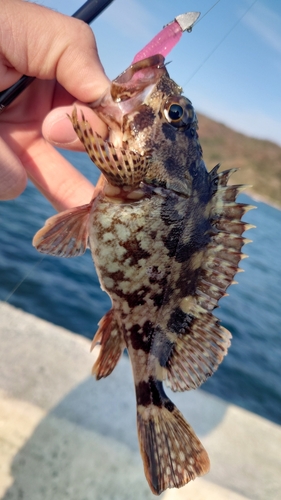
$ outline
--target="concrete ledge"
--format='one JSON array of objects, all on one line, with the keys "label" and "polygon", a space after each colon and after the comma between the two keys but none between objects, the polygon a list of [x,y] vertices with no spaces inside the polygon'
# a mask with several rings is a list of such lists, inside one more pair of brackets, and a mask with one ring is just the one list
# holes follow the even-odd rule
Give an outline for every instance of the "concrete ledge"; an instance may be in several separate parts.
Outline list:
[{"label": "concrete ledge", "polygon": [[[1,326],[0,381],[0,499],[5,500],[115,500],[148,500],[154,498],[145,481],[138,446],[135,421],[135,400],[130,365],[124,356],[111,376],[98,382],[89,376],[95,358],[89,352],[90,342],[86,339],[46,322],[4,303],[0,303]],[[203,478],[198,479],[179,490],[168,490],[161,496],[165,500],[239,500],[245,499],[265,500],[278,500],[281,496],[281,427],[198,390],[181,394],[171,394],[173,399],[196,431],[210,455],[211,463],[211,472]]]}]

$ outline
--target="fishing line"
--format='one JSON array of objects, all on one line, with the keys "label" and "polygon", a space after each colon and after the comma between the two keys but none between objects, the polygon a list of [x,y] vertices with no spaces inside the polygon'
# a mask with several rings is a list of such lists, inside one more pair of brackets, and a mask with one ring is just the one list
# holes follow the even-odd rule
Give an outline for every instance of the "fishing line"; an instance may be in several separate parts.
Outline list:
[{"label": "fishing line", "polygon": [[209,11],[208,9],[202,17],[201,15],[199,19],[198,17],[198,20],[194,23],[193,27],[197,24],[212,10],[221,0],[217,0],[209,9]]},{"label": "fishing line", "polygon": [[[213,54],[229,35],[232,32],[245,16],[258,0],[254,0],[252,3],[245,11],[240,17],[228,31],[218,43],[206,57],[193,73],[191,75],[188,80],[184,83],[183,87],[185,87],[190,81],[210,58]],[[202,20],[205,16],[216,5],[220,0],[218,0],[202,17],[202,18],[198,20],[195,24],[195,25]]]},{"label": "fishing line", "polygon": [[43,255],[32,267],[29,271],[16,285],[12,290],[6,297],[3,301],[7,303],[11,297],[22,284],[33,272],[37,266],[39,266],[43,260],[46,256],[47,255]]}]

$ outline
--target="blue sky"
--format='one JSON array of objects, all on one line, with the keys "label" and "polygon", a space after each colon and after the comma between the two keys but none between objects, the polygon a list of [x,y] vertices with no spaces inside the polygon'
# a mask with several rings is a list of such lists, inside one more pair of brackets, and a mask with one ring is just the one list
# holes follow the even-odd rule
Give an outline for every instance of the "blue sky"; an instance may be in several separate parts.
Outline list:
[{"label": "blue sky", "polygon": [[[250,136],[268,139],[281,145],[281,0],[220,0],[194,28],[191,34],[185,32],[180,41],[167,58],[171,63],[168,68],[172,78],[184,88],[184,93],[193,103],[195,109],[229,126]],[[96,37],[101,60],[109,77],[114,78],[130,64],[135,54],[159,32],[161,28],[179,14],[190,11],[200,11],[202,16],[215,4],[216,0],[115,0],[105,12],[91,25]],[[70,15],[81,6],[84,0],[40,0],[39,3]]]}]

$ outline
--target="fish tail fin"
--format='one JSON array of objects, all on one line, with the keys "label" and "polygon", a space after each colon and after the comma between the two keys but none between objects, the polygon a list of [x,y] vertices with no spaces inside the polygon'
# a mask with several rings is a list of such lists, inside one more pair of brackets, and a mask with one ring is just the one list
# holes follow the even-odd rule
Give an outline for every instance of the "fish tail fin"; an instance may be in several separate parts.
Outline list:
[{"label": "fish tail fin", "polygon": [[100,350],[99,355],[93,367],[92,373],[96,376],[97,380],[108,376],[113,370],[117,364],[123,352],[125,345],[122,333],[114,315],[114,310],[112,309],[105,314],[105,316],[99,321],[99,328],[92,342],[91,351],[96,345],[100,344]]},{"label": "fish tail fin", "polygon": [[167,398],[164,405],[158,406],[151,404],[147,407],[138,405],[137,418],[138,431],[141,454],[143,459],[145,475],[151,489],[154,494],[158,495],[168,488],[178,488],[183,486],[191,480],[208,472],[210,467],[209,458],[207,453],[191,427],[185,420],[183,416],[171,401]]}]

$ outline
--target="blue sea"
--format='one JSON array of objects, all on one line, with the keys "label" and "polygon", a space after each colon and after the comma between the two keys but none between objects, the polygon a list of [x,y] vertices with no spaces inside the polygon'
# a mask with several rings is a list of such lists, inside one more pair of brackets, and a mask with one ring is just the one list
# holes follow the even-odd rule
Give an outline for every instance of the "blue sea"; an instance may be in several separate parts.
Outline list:
[{"label": "blue sea", "polygon": [[[242,194],[238,201],[254,204],[258,209],[246,213],[245,221],[255,225],[256,229],[249,230],[245,235],[254,241],[243,249],[250,256],[239,264],[246,272],[238,274],[236,278],[239,283],[228,288],[229,296],[220,300],[220,307],[216,313],[225,327],[231,331],[233,338],[229,353],[216,373],[203,385],[203,389],[233,403],[245,408],[277,423],[281,424],[281,268],[280,264],[281,236],[281,211],[260,201],[255,201]],[[24,193],[15,200],[0,203],[0,300],[8,302],[26,311],[91,339],[97,328],[97,323],[110,306],[110,302],[106,294],[101,291],[89,251],[84,256],[72,259],[62,259],[41,255],[33,248],[31,243],[34,234],[55,211],[34,187],[30,183]],[[90,179],[95,183],[98,177],[98,171],[85,154],[62,151],[62,154],[74,164]],[[239,172],[235,178],[239,184]]]}]

